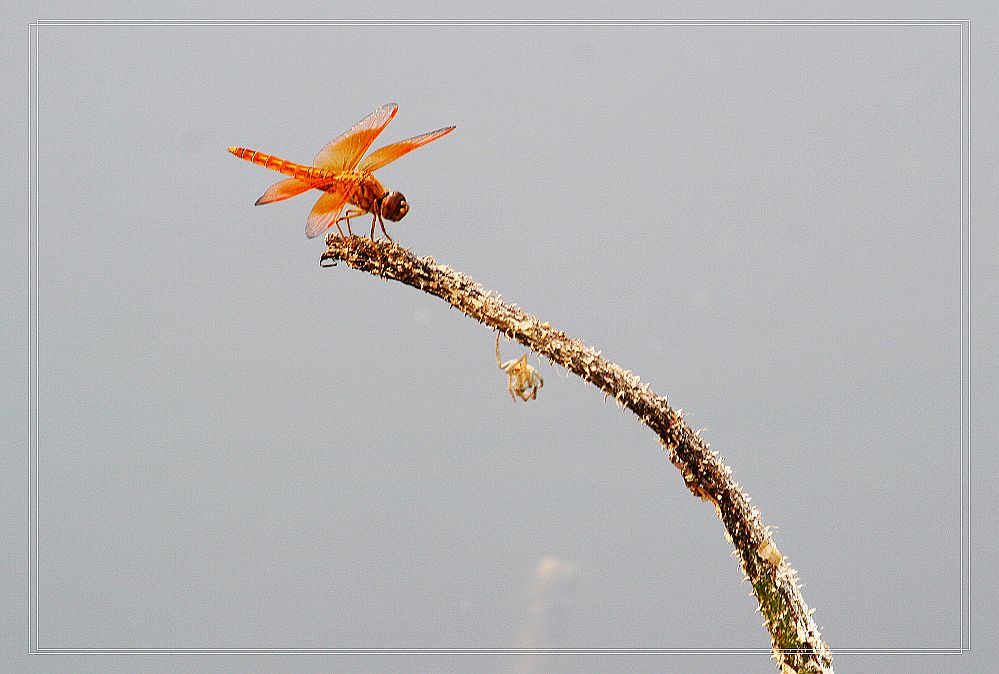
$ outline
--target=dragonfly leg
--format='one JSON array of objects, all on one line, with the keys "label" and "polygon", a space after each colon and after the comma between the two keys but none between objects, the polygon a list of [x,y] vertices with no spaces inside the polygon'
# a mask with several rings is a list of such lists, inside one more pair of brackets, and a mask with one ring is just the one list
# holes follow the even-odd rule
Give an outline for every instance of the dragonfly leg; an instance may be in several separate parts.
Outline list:
[{"label": "dragonfly leg", "polygon": [[393,241],[392,237],[388,234],[385,228],[383,219],[379,213],[378,220],[381,230],[385,236],[389,241]]},{"label": "dragonfly leg", "polygon": [[[353,237],[352,227],[351,229],[350,220],[354,217],[363,214],[364,211],[355,209],[351,209],[346,211],[343,216],[338,217],[335,223],[344,222],[346,223],[349,235]],[[338,229],[341,233],[341,237],[343,235],[338,223],[337,225]]]}]

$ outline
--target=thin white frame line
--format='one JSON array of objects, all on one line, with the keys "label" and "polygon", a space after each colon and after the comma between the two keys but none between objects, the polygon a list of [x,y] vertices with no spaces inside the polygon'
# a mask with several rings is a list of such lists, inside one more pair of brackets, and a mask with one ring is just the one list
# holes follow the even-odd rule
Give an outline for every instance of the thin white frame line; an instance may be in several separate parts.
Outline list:
[{"label": "thin white frame line", "polygon": [[[971,358],[971,310],[972,275],[971,252],[971,157],[972,152],[971,135],[971,106],[973,95],[971,29],[971,19],[967,23],[967,101],[962,100],[962,109],[968,117],[966,122],[967,130],[967,175],[964,187],[967,192],[966,208],[968,245],[967,250],[967,323],[962,325],[962,329],[967,329],[967,361],[968,369],[966,384],[968,394],[967,415],[968,462],[967,507],[968,528],[967,541],[968,590],[967,605],[967,650],[971,651],[972,637],[971,606],[972,598],[972,564],[971,545],[973,513],[971,495],[972,484],[971,459],[972,446],[971,437],[971,379],[972,375]],[[965,221],[962,216],[962,234]],[[966,147],[962,137],[962,148]],[[962,649],[964,644],[962,628]],[[962,586],[962,597],[965,590]]]},{"label": "thin white frame line", "polygon": [[[963,22],[961,26],[959,63],[960,77],[960,103],[961,109],[959,125],[959,220],[960,224],[959,271],[959,283],[961,299],[959,310],[959,322],[962,327],[964,323],[964,303],[963,299],[964,269],[964,125],[964,58],[965,32]],[[959,451],[963,456],[964,429],[964,341],[962,336],[959,340],[959,411],[960,415],[959,430]],[[964,644],[964,622],[963,617],[965,612],[964,595],[964,565],[962,561],[959,573],[960,591],[959,608],[961,617],[959,629],[959,640],[962,648]],[[964,549],[964,525],[965,515],[963,498],[959,508],[959,543],[962,556]],[[964,484],[964,463],[962,458],[959,471],[961,484]]]},{"label": "thin white frame line", "polygon": [[[211,653],[229,654],[366,653],[522,653],[555,654],[621,653],[650,654],[691,653],[703,654],[770,653],[770,649],[530,649],[257,649],[55,649],[38,647],[38,501],[37,497],[38,469],[39,389],[36,375],[34,397],[31,389],[33,363],[37,374],[39,295],[37,275],[38,227],[34,227],[34,250],[31,249],[33,216],[37,220],[39,199],[37,187],[38,167],[38,61],[40,57],[38,27],[42,25],[75,26],[220,26],[241,25],[264,26],[367,25],[470,26],[600,26],[951,26],[961,26],[960,55],[961,114],[960,179],[961,331],[968,330],[960,339],[961,375],[960,381],[961,449],[967,429],[967,456],[968,466],[966,499],[961,499],[961,555],[967,554],[967,579],[965,575],[965,563],[961,563],[961,619],[959,648],[901,649],[860,649],[838,648],[834,652],[844,654],[942,654],[961,653],[971,650],[971,451],[971,304],[970,223],[971,201],[970,175],[971,159],[971,20],[817,20],[813,21],[663,20],[432,20],[326,20],[307,21],[289,20],[141,20],[107,21],[42,19],[28,24],[29,124],[28,272],[29,332],[28,342],[29,446],[29,595],[28,654],[119,654],[142,653],[168,654]],[[968,259],[967,271],[968,287],[964,293],[965,251],[965,213],[967,213]],[[961,489],[965,488],[965,455],[961,451]],[[967,502],[968,534],[964,535],[965,502]],[[34,77],[34,107],[31,93],[32,73]],[[968,60],[966,91],[964,60]],[[966,116],[968,148],[964,146]],[[965,617],[967,621],[967,643],[965,647]],[[966,407],[964,399],[965,389],[969,393]],[[968,589],[967,605],[965,601],[965,581]],[[32,288],[34,292],[34,309],[32,313]],[[965,181],[965,161],[969,175]],[[964,372],[965,361],[968,365],[967,377]],[[32,285],[32,268],[36,276]],[[34,428],[34,444],[30,436]],[[36,334],[29,334],[33,325]],[[36,261],[32,267],[32,252]],[[965,409],[968,423],[965,429]]]},{"label": "thin white frame line", "polygon": [[[28,335],[29,347],[29,434],[34,430],[34,443],[29,436],[29,563],[29,652],[37,652],[38,640],[38,553],[37,490],[38,472],[37,453],[39,388],[37,378],[38,338],[38,282],[37,273],[38,227],[32,232],[32,222],[38,211],[38,189],[31,189],[37,180],[38,168],[37,136],[38,132],[37,116],[38,106],[38,25],[33,30],[29,25],[29,48],[34,47],[33,55],[29,52],[29,81],[29,152],[29,216],[28,220],[29,270],[33,269],[35,276],[29,271],[29,331],[34,326],[34,332]],[[35,237],[34,242],[35,259],[32,266],[32,233]],[[32,83],[34,87],[33,96],[31,90]],[[30,415],[32,410],[34,414],[33,420]]]},{"label": "thin white frame line", "polygon": [[971,102],[974,97],[971,83],[974,81],[971,76],[972,63],[971,38],[971,19],[968,23],[968,172],[968,320],[967,328],[968,332],[968,650],[971,650],[971,539],[973,512],[971,506],[971,377],[971,275],[972,271],[971,260]]},{"label": "thin white frame line", "polygon": [[477,24],[506,25],[545,24],[556,25],[603,24],[628,25],[751,25],[764,24],[787,25],[819,25],[846,24],[855,25],[966,24],[971,20],[966,18],[926,19],[657,19],[617,19],[609,17],[590,19],[485,19],[399,18],[285,19],[57,19],[43,18],[35,20],[32,24],[62,25],[71,24],[170,24],[177,25],[200,24],[217,24],[288,25],[307,24],[312,25],[354,23],[379,23],[471,25]]},{"label": "thin white frame line", "polygon": [[[35,302],[34,306],[35,336],[34,362],[35,366],[35,415],[34,424],[35,432],[34,453],[35,487],[33,491],[34,513],[34,541],[35,559],[34,580],[35,601],[34,641],[36,650],[40,644],[39,633],[39,567],[40,563],[39,554],[40,550],[39,541],[40,536],[38,487],[40,483],[39,456],[40,421],[39,349],[40,317],[40,304],[39,229],[36,225],[34,229],[35,257]],[[35,103],[34,184],[34,217],[37,226],[39,210],[38,178],[40,161],[39,156],[40,128],[39,110],[40,104],[40,29],[36,27],[35,36],[35,84],[34,99]]]},{"label": "thin white frame line", "polygon": [[[353,648],[293,648],[285,649],[211,648],[151,649],[104,649],[98,648],[80,649],[44,648],[37,653],[60,655],[85,654],[204,654],[213,655],[254,654],[258,655],[281,654],[323,655],[328,654],[342,655],[355,654],[413,654],[417,655],[466,654],[472,655],[487,654],[507,655],[530,654],[546,655],[571,654],[667,655],[672,654],[768,655],[772,653],[771,649],[761,648],[738,648],[722,649],[700,648],[549,648],[529,649],[507,648],[377,648],[373,649]],[[837,649],[836,654],[893,655],[927,655],[932,654],[959,655],[965,651],[959,648],[941,649],[925,648],[871,649],[856,648],[852,649]],[[811,652],[806,649],[784,649],[784,652]]]},{"label": "thin white frame line", "polygon": [[151,20],[147,21],[137,20],[39,20],[35,25],[82,26],[180,26],[184,25],[203,26],[342,26],[350,25],[431,26],[948,26],[963,26],[966,20],[916,20],[906,21],[838,20],[816,21],[795,20],[739,21],[732,20],[718,21],[693,20],[689,21],[663,20],[581,20],[577,21],[535,20],[500,20],[494,21],[472,20],[379,20],[345,19],[341,20],[318,20],[314,21],[298,20],[281,21],[275,20],[193,20],[189,21]]},{"label": "thin white frame line", "polygon": [[[960,623],[959,635],[962,650],[971,650],[971,539],[970,458],[971,446],[970,423],[970,311],[970,276],[971,272],[970,249],[970,137],[971,62],[970,21],[962,22],[961,33],[960,73],[960,94],[961,98],[959,170],[960,180],[959,208],[960,224],[960,258],[959,262],[960,300],[959,314],[960,334],[959,388],[960,432],[960,482],[962,493],[959,508],[961,514],[959,536],[961,553],[960,574]],[[965,145],[966,131],[968,142],[967,149]],[[964,397],[967,391],[968,395],[967,404]],[[965,69],[965,57],[969,63]],[[965,532],[966,516],[968,531]]]},{"label": "thin white frame line", "polygon": [[32,266],[31,253],[31,233],[32,201],[33,191],[31,190],[33,149],[32,140],[33,127],[32,122],[32,36],[33,24],[29,24],[27,33],[28,47],[27,93],[28,115],[28,146],[27,169],[28,180],[27,211],[27,236],[28,250],[27,263],[28,271],[27,308],[28,328],[27,343],[28,427],[28,521],[28,610],[27,633],[28,653],[32,653],[32,636],[31,627],[33,615],[33,603],[31,599],[33,578],[32,567],[33,560],[31,530],[33,519],[31,513],[32,456],[31,449],[32,438],[31,425],[32,357],[32,291],[33,285],[31,281]]}]

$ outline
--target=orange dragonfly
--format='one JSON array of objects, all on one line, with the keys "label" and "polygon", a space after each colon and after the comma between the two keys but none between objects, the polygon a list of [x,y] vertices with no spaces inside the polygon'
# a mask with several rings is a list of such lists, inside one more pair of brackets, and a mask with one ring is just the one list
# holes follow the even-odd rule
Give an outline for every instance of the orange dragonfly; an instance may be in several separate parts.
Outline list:
[{"label": "orange dragonfly", "polygon": [[[280,201],[313,189],[325,192],[314,205],[307,222],[306,236],[313,239],[334,225],[343,237],[339,222],[345,222],[351,235],[350,219],[367,213],[372,215],[371,239],[377,222],[386,238],[392,240],[385,229],[383,218],[396,222],[408,213],[409,206],[404,196],[399,191],[388,191],[372,173],[415,149],[451,132],[456,127],[450,126],[385,146],[361,158],[398,111],[397,104],[388,104],[380,107],[324,147],[315,157],[312,166],[301,165],[267,154],[241,147],[229,147],[228,151],[238,157],[292,177],[273,184],[254,204],[259,205]],[[341,214],[348,203],[354,207]]]}]

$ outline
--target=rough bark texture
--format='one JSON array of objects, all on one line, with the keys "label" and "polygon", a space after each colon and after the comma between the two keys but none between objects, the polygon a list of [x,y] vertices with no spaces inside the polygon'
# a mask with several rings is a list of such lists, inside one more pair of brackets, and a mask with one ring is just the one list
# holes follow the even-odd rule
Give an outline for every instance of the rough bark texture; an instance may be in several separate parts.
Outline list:
[{"label": "rough bark texture", "polygon": [[757,509],[750,505],[750,498],[743,492],[717,452],[683,421],[682,412],[671,409],[666,398],[658,395],[636,375],[601,357],[601,353],[518,308],[505,302],[467,276],[427,257],[419,258],[398,244],[355,236],[344,238],[332,235],[320,263],[329,267],[341,261],[353,268],[398,281],[441,298],[469,316],[503,333],[586,380],[627,408],[658,435],[672,463],[678,468],[688,489],[701,499],[712,502],[758,599],[764,623],[772,637],[772,655],[782,672],[832,672],[832,653],[824,643],[801,594],[795,572],[778,551]]}]

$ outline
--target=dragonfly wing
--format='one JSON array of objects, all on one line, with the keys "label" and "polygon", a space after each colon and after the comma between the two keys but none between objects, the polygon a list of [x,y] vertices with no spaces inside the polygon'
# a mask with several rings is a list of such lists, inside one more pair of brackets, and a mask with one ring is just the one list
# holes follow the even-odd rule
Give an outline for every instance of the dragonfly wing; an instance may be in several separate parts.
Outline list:
[{"label": "dragonfly wing", "polygon": [[398,108],[396,104],[388,104],[380,107],[356,124],[349,130],[326,145],[314,158],[314,165],[336,171],[348,171],[353,169],[376,138],[395,115]]},{"label": "dragonfly wing", "polygon": [[357,168],[362,171],[373,172],[413,150],[441,137],[455,129],[454,125],[385,146],[373,152],[362,160]]},{"label": "dragonfly wing", "polygon": [[338,191],[324,193],[315,204],[308,218],[306,232],[307,238],[315,238],[331,227],[350,198],[344,190]]},{"label": "dragonfly wing", "polygon": [[312,185],[294,178],[290,178],[278,182],[268,188],[265,192],[255,203],[255,205],[261,205],[278,201],[284,200],[302,193],[312,188]]}]

